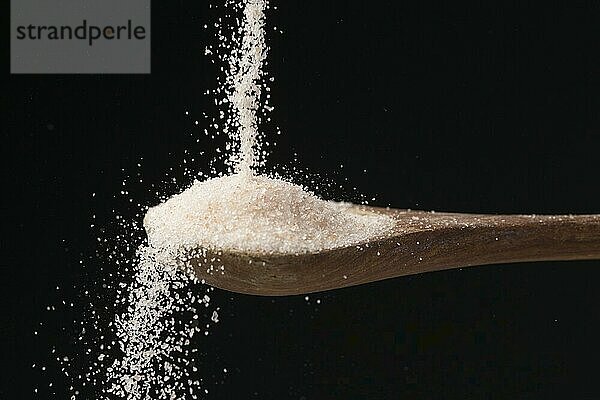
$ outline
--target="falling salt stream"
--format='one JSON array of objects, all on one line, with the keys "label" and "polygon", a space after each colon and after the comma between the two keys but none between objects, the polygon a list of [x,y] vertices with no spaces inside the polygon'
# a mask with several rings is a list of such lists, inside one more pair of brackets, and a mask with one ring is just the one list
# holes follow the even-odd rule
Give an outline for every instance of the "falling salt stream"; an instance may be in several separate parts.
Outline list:
[{"label": "falling salt stream", "polygon": [[[102,399],[117,398],[131,400],[154,399],[160,400],[199,399],[208,393],[202,379],[190,377],[197,376],[198,350],[189,344],[196,334],[208,335],[208,324],[199,321],[199,316],[209,308],[211,288],[200,284],[186,264],[184,254],[192,248],[246,251],[257,253],[303,253],[351,245],[384,235],[392,228],[393,222],[389,217],[373,214],[357,215],[348,204],[321,200],[317,196],[301,187],[278,178],[255,174],[255,168],[264,164],[266,153],[261,146],[258,114],[261,110],[261,96],[265,87],[263,68],[268,50],[265,38],[265,11],[268,7],[267,0],[245,0],[241,2],[228,1],[227,5],[235,11],[242,10],[241,24],[233,30],[233,37],[220,37],[229,53],[223,59],[229,67],[217,93],[222,95],[220,102],[228,107],[222,131],[229,136],[229,162],[231,175],[218,177],[195,183],[183,192],[148,210],[143,222],[149,241],[138,248],[133,281],[124,288],[120,301],[126,305],[126,311],[113,319],[121,355],[106,367],[106,382]],[[218,308],[209,311],[211,323],[219,322]],[[103,361],[108,355],[100,354],[99,361]],[[226,266],[218,266],[221,273]]]}]

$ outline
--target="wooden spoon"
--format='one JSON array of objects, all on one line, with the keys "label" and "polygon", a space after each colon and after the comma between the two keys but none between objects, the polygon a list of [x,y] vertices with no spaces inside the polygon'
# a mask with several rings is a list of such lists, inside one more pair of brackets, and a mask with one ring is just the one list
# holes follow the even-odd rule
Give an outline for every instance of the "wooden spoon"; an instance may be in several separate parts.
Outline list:
[{"label": "wooden spoon", "polygon": [[[396,224],[389,236],[356,246],[341,248],[306,254],[252,254],[229,252],[211,252],[202,259],[196,258],[191,260],[196,275],[215,287],[246,294],[275,296],[294,295],[346,287],[407,275],[479,265],[535,261],[600,259],[600,215],[485,215],[415,211],[356,206],[356,212],[363,213],[375,212],[389,215],[396,220]],[[218,264],[219,268],[207,270],[207,258],[213,266]]]}]

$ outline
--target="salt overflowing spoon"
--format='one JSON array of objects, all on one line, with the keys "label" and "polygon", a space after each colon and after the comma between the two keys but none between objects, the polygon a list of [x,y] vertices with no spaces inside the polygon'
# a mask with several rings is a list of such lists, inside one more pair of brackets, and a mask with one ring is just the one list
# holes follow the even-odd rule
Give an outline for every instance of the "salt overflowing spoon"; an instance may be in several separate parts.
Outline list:
[{"label": "salt overflowing spoon", "polygon": [[[600,259],[600,215],[494,215],[427,212],[360,206],[356,206],[356,213],[375,212],[391,216],[397,222],[388,236],[359,245],[305,254],[256,254],[232,252],[216,252],[191,260],[196,275],[211,285],[226,290],[246,294],[272,296],[295,295],[346,287],[407,275],[480,265],[536,261]],[[212,260],[213,268],[207,268],[207,258]]]}]

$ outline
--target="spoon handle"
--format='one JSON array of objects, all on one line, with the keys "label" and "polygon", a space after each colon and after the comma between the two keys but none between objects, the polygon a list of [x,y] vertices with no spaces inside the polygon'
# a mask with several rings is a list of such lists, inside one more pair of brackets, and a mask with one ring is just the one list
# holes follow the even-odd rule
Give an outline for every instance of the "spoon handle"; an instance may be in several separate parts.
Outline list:
[{"label": "spoon handle", "polygon": [[395,264],[396,270],[381,271],[395,276],[476,265],[534,261],[600,259],[600,215],[531,216],[507,215],[434,214],[426,213],[420,217],[411,212],[410,221],[424,221],[419,225],[429,224],[431,229],[420,230],[410,233],[410,223],[407,231],[400,228],[408,222],[402,213],[396,213],[399,231],[396,244],[397,248],[388,260]]}]

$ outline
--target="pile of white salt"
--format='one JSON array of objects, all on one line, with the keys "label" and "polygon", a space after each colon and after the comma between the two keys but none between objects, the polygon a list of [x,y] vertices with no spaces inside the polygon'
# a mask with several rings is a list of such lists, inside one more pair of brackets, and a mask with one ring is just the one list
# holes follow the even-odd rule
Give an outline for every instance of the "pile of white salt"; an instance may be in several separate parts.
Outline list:
[{"label": "pile of white salt", "polygon": [[182,248],[202,248],[253,253],[305,253],[355,245],[386,235],[394,225],[393,219],[387,216],[363,211],[351,204],[323,200],[299,186],[281,180],[258,175],[236,174],[195,183],[182,193],[174,196],[165,202],[148,210],[144,222],[150,245],[159,248],[167,247]]}]

